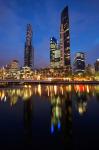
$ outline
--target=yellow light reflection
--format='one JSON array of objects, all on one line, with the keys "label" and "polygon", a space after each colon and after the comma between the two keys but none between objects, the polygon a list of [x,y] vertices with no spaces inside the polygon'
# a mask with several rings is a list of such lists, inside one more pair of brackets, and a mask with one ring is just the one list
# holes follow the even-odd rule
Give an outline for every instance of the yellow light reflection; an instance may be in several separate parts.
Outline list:
[{"label": "yellow light reflection", "polygon": [[62,96],[64,94],[62,85],[60,88]]},{"label": "yellow light reflection", "polygon": [[55,96],[57,93],[57,86],[55,84],[54,89]]},{"label": "yellow light reflection", "polygon": [[47,88],[47,95],[50,96],[50,90],[48,85]]},{"label": "yellow light reflection", "polygon": [[42,92],[41,91],[41,85],[39,83],[38,88],[38,92],[41,97]]}]

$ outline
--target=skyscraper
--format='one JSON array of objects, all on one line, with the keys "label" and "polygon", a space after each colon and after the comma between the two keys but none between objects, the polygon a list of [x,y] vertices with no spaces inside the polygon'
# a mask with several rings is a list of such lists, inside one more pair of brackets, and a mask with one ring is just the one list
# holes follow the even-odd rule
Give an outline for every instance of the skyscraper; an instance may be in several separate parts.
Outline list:
[{"label": "skyscraper", "polygon": [[66,68],[67,72],[70,72],[71,68],[70,53],[70,40],[69,25],[69,18],[68,11],[68,7],[65,7],[62,12],[61,15],[61,19],[60,34],[60,43],[61,57],[61,66],[65,68]]},{"label": "skyscraper", "polygon": [[94,65],[95,67],[95,71],[98,72],[99,70],[99,59],[97,59]]},{"label": "skyscraper", "polygon": [[74,63],[74,72],[77,73],[84,73],[85,71],[85,57],[84,53],[80,52],[77,52],[75,56]]},{"label": "skyscraper", "polygon": [[60,50],[59,45],[56,38],[52,37],[51,39],[50,37],[50,67],[53,68],[59,68],[60,66]]},{"label": "skyscraper", "polygon": [[32,26],[29,24],[27,24],[27,28],[26,39],[25,45],[24,58],[24,66],[29,66],[27,67],[33,68],[34,66],[34,50],[32,46]]}]

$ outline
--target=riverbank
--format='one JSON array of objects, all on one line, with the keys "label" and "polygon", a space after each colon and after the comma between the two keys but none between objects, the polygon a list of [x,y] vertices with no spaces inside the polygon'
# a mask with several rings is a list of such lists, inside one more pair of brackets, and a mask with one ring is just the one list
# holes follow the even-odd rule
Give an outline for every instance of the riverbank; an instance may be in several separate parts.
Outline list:
[{"label": "riverbank", "polygon": [[68,85],[79,84],[89,84],[93,85],[91,84],[95,85],[99,85],[99,81],[66,81],[54,80],[50,81],[46,80],[4,80],[0,81],[0,87],[9,87],[18,86],[27,85],[42,84],[64,84]]}]

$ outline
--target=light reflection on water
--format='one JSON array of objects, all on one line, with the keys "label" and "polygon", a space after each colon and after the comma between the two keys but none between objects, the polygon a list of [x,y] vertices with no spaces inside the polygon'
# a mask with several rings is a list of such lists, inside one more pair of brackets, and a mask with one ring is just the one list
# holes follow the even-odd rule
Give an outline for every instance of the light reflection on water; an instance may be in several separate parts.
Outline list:
[{"label": "light reflection on water", "polygon": [[10,97],[12,104],[16,104],[14,103],[17,102],[20,96],[23,99],[21,100],[26,100],[32,96],[35,95],[39,95],[40,97],[46,95],[44,96],[52,97],[56,95],[61,95],[66,96],[66,94],[67,92],[71,94],[73,92],[75,92],[79,97],[80,95],[85,93],[90,95],[91,93],[91,96],[94,96],[99,93],[99,86],[95,86],[83,85],[78,85],[70,86],[72,85],[65,86],[61,85],[61,86],[54,85],[50,85],[42,86],[40,84],[36,86],[26,85],[24,87],[18,88],[8,89],[10,88],[6,89],[0,89],[0,100],[2,101],[6,101],[8,97]]},{"label": "light reflection on water", "polygon": [[[26,141],[31,141],[31,147],[35,147],[35,143],[34,145],[33,140],[36,136],[36,134],[40,134],[39,137],[40,135],[43,141],[43,137],[44,139],[42,132],[49,132],[45,134],[46,140],[47,143],[50,144],[50,148],[52,148],[51,145],[52,143],[49,143],[49,141],[52,141],[54,145],[57,149],[61,147],[61,149],[68,147],[68,150],[71,146],[72,142],[72,134],[73,116],[72,112],[74,108],[75,111],[73,111],[81,117],[87,113],[88,109],[88,103],[94,99],[99,101],[99,86],[83,85],[66,85],[68,86],[62,85],[42,85],[38,84],[40,85],[36,85],[30,86],[32,85],[26,85],[23,87],[16,88],[10,89],[12,88],[4,89],[0,89],[0,103],[7,103],[11,105],[7,107],[13,107],[13,108],[17,105],[18,101],[22,101],[23,103],[24,132],[25,132]],[[34,123],[39,121],[36,116],[39,116],[40,121],[40,125],[41,131],[39,128],[39,123]],[[33,134],[33,130],[35,133],[35,126],[38,133]],[[42,127],[43,125],[43,120],[45,123],[46,128]],[[35,107],[37,109],[35,113],[33,112]],[[33,123],[33,117],[37,120]],[[43,116],[45,113],[45,118],[42,118],[42,114]],[[48,137],[50,133],[51,137]],[[56,144],[56,140],[57,142],[59,144]],[[50,113],[50,117],[49,119],[49,115]],[[48,124],[47,126],[47,122],[48,120]],[[4,118],[6,118],[5,115]]]},{"label": "light reflection on water", "polygon": [[[52,106],[53,104],[56,105],[56,110],[60,109],[62,104],[61,103],[65,100],[63,99],[67,99],[68,92],[70,97],[71,95],[72,97],[72,93],[75,92],[75,96],[74,96],[77,100],[75,106],[79,114],[81,114],[81,115],[87,111],[87,101],[91,98],[95,96],[99,97],[99,86],[80,85],[78,85],[70,86],[72,85],[65,86],[63,85],[59,86],[55,85],[51,85],[41,86],[40,84],[36,86],[26,85],[24,87],[12,89],[1,89],[0,92],[0,100],[6,102],[8,98],[10,99],[9,101],[11,106],[15,105],[19,99],[20,98],[24,101],[28,100],[28,99],[34,95],[37,95],[41,97],[43,96],[50,97],[51,102]],[[59,105],[59,109],[58,107]]]},{"label": "light reflection on water", "polygon": [[[62,103],[64,99],[65,98],[67,97],[67,93],[69,93],[72,97],[72,93],[75,92],[75,95],[78,100],[75,105],[76,108],[79,114],[82,114],[87,111],[87,100],[91,100],[89,99],[97,95],[98,97],[99,93],[99,86],[80,85],[78,85],[70,86],[72,85],[65,86],[63,85],[59,86],[55,85],[51,85],[41,86],[40,84],[36,86],[26,85],[24,87],[12,89],[1,89],[0,92],[0,100],[6,102],[8,97],[11,100],[9,101],[11,106],[15,105],[19,99],[20,98],[24,101],[28,100],[28,99],[34,95],[37,95],[41,97],[43,96],[50,97],[51,103],[52,105],[54,102],[54,105],[60,105],[57,103]],[[58,109],[56,106],[56,110]]]}]

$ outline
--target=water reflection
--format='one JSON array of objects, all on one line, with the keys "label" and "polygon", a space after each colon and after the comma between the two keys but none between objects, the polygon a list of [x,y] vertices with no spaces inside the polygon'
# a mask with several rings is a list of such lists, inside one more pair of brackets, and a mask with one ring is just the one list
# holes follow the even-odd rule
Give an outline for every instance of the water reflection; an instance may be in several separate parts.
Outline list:
[{"label": "water reflection", "polygon": [[[52,119],[55,125],[58,121],[58,126],[60,126],[60,121],[59,121],[62,115],[62,110],[61,110],[63,103],[63,101],[67,101],[68,97],[70,97],[72,95],[71,93],[74,92],[75,94],[75,106],[80,115],[86,112],[87,110],[87,103],[91,98],[96,96],[98,100],[99,98],[99,86],[94,86],[82,85],[78,85],[70,86],[72,85],[66,86],[62,86],[64,85],[58,86],[54,85],[45,86],[41,86],[40,84],[36,86],[25,85],[24,87],[13,89],[1,89],[0,92],[0,100],[6,102],[8,98],[11,106],[12,106],[16,104],[20,97],[23,101],[31,101],[27,99],[29,99],[34,95],[39,95],[40,97],[43,96],[50,97],[52,109],[53,119]],[[70,93],[69,96],[68,95],[68,93]],[[52,129],[53,131],[53,126]],[[74,100],[74,97],[73,98]]]},{"label": "water reflection", "polygon": [[81,85],[75,85],[74,88],[74,93],[73,98],[75,101],[75,105],[77,112],[78,110],[79,115],[83,115],[87,112],[88,108],[88,102],[99,95],[99,86],[95,86]]},{"label": "water reflection", "polygon": [[61,100],[59,96],[52,96],[51,99],[51,133],[52,135],[55,131],[55,129],[60,131],[61,127],[61,123],[62,111],[62,98]]},{"label": "water reflection", "polygon": [[[39,107],[37,106],[39,105],[35,106],[34,101],[36,101],[35,97],[36,98],[40,98],[43,99],[48,100],[48,104],[50,107],[50,112],[46,110],[46,114],[50,113],[50,119],[49,117],[50,123],[50,129],[48,129],[49,133],[52,137],[59,137],[60,142],[63,147],[68,148],[66,147],[70,148],[72,139],[72,101],[74,104],[74,106],[79,116],[85,115],[88,110],[88,104],[92,99],[96,97],[97,100],[99,100],[99,86],[79,85],[72,85],[74,86],[68,85],[69,86],[61,85],[60,86],[54,85],[42,85],[38,84],[40,85],[33,85],[35,86],[27,85],[23,87],[11,89],[0,89],[0,99],[1,103],[5,103],[8,102],[8,104],[12,107],[13,107],[21,100],[23,104],[23,117],[24,131],[25,143],[29,143],[32,144],[33,136],[33,124],[35,124],[35,122],[33,122],[33,111],[35,107]],[[39,115],[41,115],[39,111]]]},{"label": "water reflection", "polygon": [[25,130],[25,134],[27,134],[31,135],[32,134],[31,130],[32,132],[32,108],[33,110],[32,99],[30,98],[26,101],[24,101],[24,124]]},{"label": "water reflection", "polygon": [[[51,109],[53,115],[52,122],[54,122],[54,124],[59,124],[56,126],[60,127],[60,118],[62,117],[62,113],[63,101],[65,101],[67,102],[69,98],[67,97],[71,97],[73,92],[74,92],[73,100],[74,98],[75,100],[75,106],[77,110],[80,115],[84,114],[87,110],[87,103],[91,98],[96,96],[98,100],[99,98],[99,86],[94,86],[82,85],[78,85],[70,86],[72,85],[66,86],[62,86],[64,85],[59,86],[53,85],[41,86],[40,84],[36,86],[26,85],[24,87],[12,89],[1,89],[0,92],[0,100],[6,102],[8,99],[11,107],[12,106],[15,105],[20,98],[24,101],[31,101],[29,100],[33,95],[37,95],[41,97],[43,97],[41,96],[50,97],[51,103],[52,108]],[[52,133],[54,129],[52,123]]]}]

